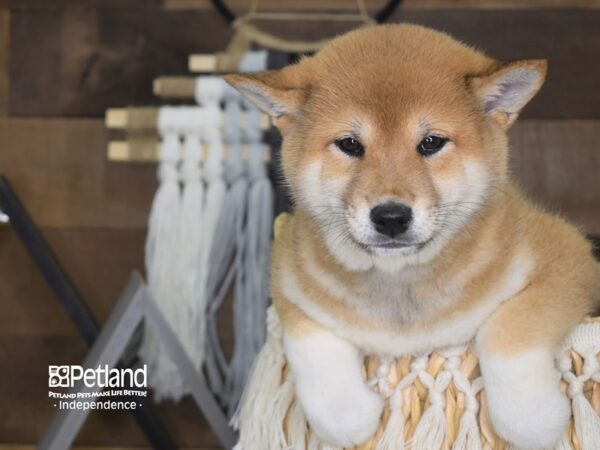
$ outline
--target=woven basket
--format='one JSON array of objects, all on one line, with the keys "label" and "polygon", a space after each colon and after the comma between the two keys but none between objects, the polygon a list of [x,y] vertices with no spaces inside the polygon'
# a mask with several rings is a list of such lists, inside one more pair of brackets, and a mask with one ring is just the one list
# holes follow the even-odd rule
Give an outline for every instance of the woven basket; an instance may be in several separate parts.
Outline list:
[{"label": "woven basket", "polygon": [[[409,356],[394,360],[383,360],[375,356],[366,357],[364,375],[366,382],[387,399],[380,427],[372,440],[358,448],[362,450],[394,450],[404,448],[418,450],[509,449],[508,445],[496,435],[487,413],[486,402],[477,359],[468,346],[464,346],[417,357]],[[284,450],[335,450],[332,446],[323,445],[312,432],[294,396],[293,378],[286,366],[282,345],[280,323],[273,307],[268,312],[268,336],[266,344],[257,359],[238,412],[232,423],[240,432],[240,440],[235,450]],[[600,363],[598,357],[600,349],[600,319],[588,319],[574,330],[556,361],[563,376],[562,388],[572,401],[574,413],[558,450],[600,450]],[[436,439],[431,437],[431,418],[423,420],[425,415],[437,416]]]}]

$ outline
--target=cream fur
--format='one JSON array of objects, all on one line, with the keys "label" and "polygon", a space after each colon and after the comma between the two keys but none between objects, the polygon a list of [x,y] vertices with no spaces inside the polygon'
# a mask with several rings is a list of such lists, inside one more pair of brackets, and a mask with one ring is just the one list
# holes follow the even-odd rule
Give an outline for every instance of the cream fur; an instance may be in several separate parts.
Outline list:
[{"label": "cream fur", "polygon": [[[346,446],[366,441],[374,431],[381,411],[380,401],[360,378],[363,351],[392,356],[422,352],[477,339],[477,349],[482,362],[491,418],[500,436],[519,447],[538,450],[555,444],[562,432],[568,412],[550,356],[575,324],[600,301],[600,270],[591,253],[591,247],[575,228],[531,204],[509,179],[507,130],[544,81],[546,62],[534,59],[503,64],[438,32],[414,25],[390,25],[354,31],[335,40],[319,53],[281,71],[227,76],[228,81],[273,116],[284,137],[282,155],[284,173],[295,200],[295,215],[287,221],[273,248],[271,294],[285,331],[285,348],[301,403],[314,430],[326,443]],[[372,208],[390,200],[412,207],[413,219],[407,231],[392,243],[377,232],[369,217]],[[448,142],[439,152],[425,158],[417,150],[420,141],[429,134],[444,137]],[[364,155],[348,156],[334,142],[349,136],[363,144]]]},{"label": "cream fur", "polygon": [[501,436],[511,436],[513,442],[518,443],[520,449],[524,450],[546,448],[551,450],[564,433],[571,413],[568,400],[559,388],[559,374],[554,366],[554,354],[546,349],[533,349],[517,357],[508,358],[481,353],[480,362],[487,399],[490,405],[494,405],[489,411],[496,430]]},{"label": "cream fur", "polygon": [[356,347],[326,330],[322,329],[301,338],[285,335],[284,344],[286,355],[290,366],[295,376],[297,396],[309,422],[313,428],[325,442],[341,447],[351,447],[359,444],[370,438],[377,429],[383,408],[383,399],[367,387],[361,376],[362,356]]}]

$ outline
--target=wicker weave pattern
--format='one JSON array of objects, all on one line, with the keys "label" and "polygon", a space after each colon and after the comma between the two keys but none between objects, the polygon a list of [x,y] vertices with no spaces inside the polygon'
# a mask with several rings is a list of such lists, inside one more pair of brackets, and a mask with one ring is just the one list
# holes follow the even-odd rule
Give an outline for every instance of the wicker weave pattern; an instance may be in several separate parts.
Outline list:
[{"label": "wicker weave pattern", "polygon": [[[394,450],[399,449],[430,450],[445,449],[460,450],[467,449],[502,450],[512,448],[496,435],[488,415],[484,390],[477,358],[466,345],[421,356],[409,356],[394,360],[371,356],[366,359],[364,374],[366,382],[387,399],[381,425],[375,436],[358,450]],[[240,409],[232,422],[240,431],[240,440],[235,450],[254,450],[261,448],[272,450],[341,450],[322,444],[312,432],[294,396],[292,375],[287,369],[281,343],[280,321],[272,307],[268,315],[268,340],[257,360]],[[600,448],[600,353],[600,320],[589,319],[573,332],[556,362],[563,375],[562,389],[572,400],[574,413],[558,450],[595,450]],[[432,433],[431,422],[437,422]]]}]

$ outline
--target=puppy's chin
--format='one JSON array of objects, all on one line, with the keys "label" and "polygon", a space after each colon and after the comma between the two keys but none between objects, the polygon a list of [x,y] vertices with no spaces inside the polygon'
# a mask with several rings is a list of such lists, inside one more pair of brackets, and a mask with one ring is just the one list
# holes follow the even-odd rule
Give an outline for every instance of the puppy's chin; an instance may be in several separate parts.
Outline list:
[{"label": "puppy's chin", "polygon": [[357,243],[354,240],[348,232],[341,224],[333,227],[329,226],[321,228],[325,244],[329,252],[335,259],[339,263],[348,270],[353,272],[362,271],[367,271],[373,267],[373,256]]},{"label": "puppy's chin", "polygon": [[421,267],[428,264],[440,253],[446,242],[434,236],[433,238],[422,244],[418,245],[394,252],[379,252],[373,259],[374,267],[384,272],[392,273],[413,268]]},{"label": "puppy's chin", "polygon": [[355,239],[349,229],[339,225],[335,227],[322,227],[325,244],[330,254],[343,266],[350,271],[365,271],[376,268],[386,272],[396,272],[405,268],[429,263],[439,252],[445,241],[434,237],[411,244],[393,246],[369,245],[362,244]]},{"label": "puppy's chin", "polygon": [[383,246],[378,245],[366,246],[365,249],[370,253],[375,256],[384,256],[391,255],[406,256],[415,254],[423,250],[427,243],[413,243],[415,244],[410,244]]}]

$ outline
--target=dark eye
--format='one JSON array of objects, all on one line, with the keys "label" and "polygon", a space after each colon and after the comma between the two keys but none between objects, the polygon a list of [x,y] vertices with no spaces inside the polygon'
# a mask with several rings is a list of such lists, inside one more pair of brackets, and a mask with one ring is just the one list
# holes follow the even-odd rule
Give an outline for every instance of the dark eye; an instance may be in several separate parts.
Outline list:
[{"label": "dark eye", "polygon": [[445,145],[448,139],[439,136],[433,135],[426,136],[418,145],[417,149],[420,154],[424,156],[428,156],[433,154],[441,150]]},{"label": "dark eye", "polygon": [[364,148],[362,144],[357,140],[348,136],[347,138],[340,139],[335,141],[335,145],[342,151],[347,154],[354,157],[360,157],[364,155]]}]

